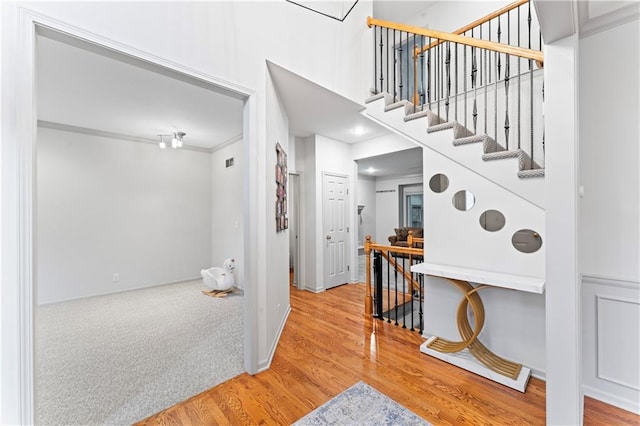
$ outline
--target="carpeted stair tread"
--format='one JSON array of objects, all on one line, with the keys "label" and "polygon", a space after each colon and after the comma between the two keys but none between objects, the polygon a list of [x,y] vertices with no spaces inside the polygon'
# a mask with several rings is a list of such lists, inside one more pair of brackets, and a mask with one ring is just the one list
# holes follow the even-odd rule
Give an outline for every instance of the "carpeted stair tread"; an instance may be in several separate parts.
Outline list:
[{"label": "carpeted stair tread", "polygon": [[518,173],[518,177],[523,179],[528,178],[535,178],[544,177],[545,175],[545,169],[541,168],[537,168],[539,169],[523,170],[519,171]]},{"label": "carpeted stair tread", "polygon": [[439,124],[434,125],[427,128],[427,133],[432,133],[440,131],[449,129],[453,129],[455,127],[456,123],[455,121],[449,121],[451,122],[446,122]]},{"label": "carpeted stair tread", "polygon": [[406,122],[417,119],[425,117],[428,117],[430,111],[426,110],[422,110],[424,111],[420,111],[409,114],[404,117],[404,121]]},{"label": "carpeted stair tread", "polygon": [[453,140],[453,146],[459,146],[466,145],[476,143],[483,143],[483,153],[491,153],[495,152],[501,148],[496,143],[494,139],[485,134],[480,135],[474,135],[457,138]]},{"label": "carpeted stair tread", "polygon": [[385,97],[385,93],[377,93],[379,94],[375,94],[365,100],[365,104],[371,103],[376,101]]},{"label": "carpeted stair tread", "polygon": [[400,100],[402,101],[395,102],[385,106],[384,111],[387,112],[400,108],[406,108],[407,106],[408,101],[404,100]]},{"label": "carpeted stair tread", "polygon": [[521,149],[501,151],[483,154],[482,159],[486,161],[498,160],[512,158],[517,158],[519,165],[519,170],[524,170],[529,168],[530,162],[529,156]]},{"label": "carpeted stair tread", "polygon": [[515,150],[502,151],[496,152],[483,154],[482,159],[486,161],[503,159],[510,158],[517,158],[523,154],[523,152],[520,148]]},{"label": "carpeted stair tread", "polygon": [[485,134],[481,135],[475,135],[459,138],[453,140],[453,146],[457,146],[474,143],[483,142],[487,139],[489,138],[489,136]]}]

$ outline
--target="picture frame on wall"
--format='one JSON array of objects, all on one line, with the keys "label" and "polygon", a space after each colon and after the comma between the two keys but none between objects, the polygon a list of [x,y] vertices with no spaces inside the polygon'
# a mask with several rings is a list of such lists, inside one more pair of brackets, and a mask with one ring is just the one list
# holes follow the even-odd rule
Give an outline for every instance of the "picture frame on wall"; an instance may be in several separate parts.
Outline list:
[{"label": "picture frame on wall", "polygon": [[276,161],[275,170],[276,192],[276,207],[275,211],[276,215],[276,232],[280,232],[288,229],[287,206],[287,182],[288,178],[287,155],[279,142],[276,145]]}]

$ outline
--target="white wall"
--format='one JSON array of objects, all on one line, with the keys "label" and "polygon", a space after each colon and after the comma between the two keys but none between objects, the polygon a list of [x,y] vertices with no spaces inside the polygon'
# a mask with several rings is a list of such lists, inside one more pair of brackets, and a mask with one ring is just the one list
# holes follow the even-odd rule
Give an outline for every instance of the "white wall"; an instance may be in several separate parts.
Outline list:
[{"label": "white wall", "polygon": [[[23,297],[29,298],[29,292],[20,288],[28,279],[18,279],[24,274],[16,257],[23,241],[20,233],[3,231],[22,229],[19,191],[23,160],[23,144],[27,143],[30,97],[29,80],[23,79],[30,49],[28,33],[28,20],[21,18],[19,8],[28,8],[52,26],[70,28],[89,37],[145,56],[220,82],[250,96],[245,111],[247,141],[243,144],[252,167],[245,166],[245,232],[251,232],[254,245],[245,248],[251,291],[247,291],[248,330],[252,330],[246,343],[248,368],[253,370],[259,362],[270,357],[276,342],[273,333],[260,333],[258,328],[265,324],[270,329],[279,327],[279,317],[268,314],[284,309],[281,300],[289,281],[281,278],[286,274],[288,250],[274,250],[268,245],[277,239],[272,219],[272,202],[266,198],[273,188],[271,148],[275,139],[268,137],[266,68],[264,60],[269,59],[294,72],[350,99],[360,101],[368,96],[370,81],[361,77],[367,75],[371,62],[370,31],[364,23],[371,10],[371,2],[360,0],[345,22],[338,22],[290,3],[278,1],[250,2],[46,3],[2,3],[2,58],[23,56],[22,60],[2,61],[2,163],[3,261],[2,284],[2,345],[3,350],[2,379],[5,390],[2,394],[2,421],[16,423],[24,415],[28,422],[29,402],[25,405],[15,404],[14,395],[28,395],[28,372],[21,376],[15,353],[4,352],[6,348],[18,348],[18,354],[28,350],[28,341],[21,339],[21,330],[29,330],[27,323],[22,329],[18,325],[29,319],[18,306],[26,306]],[[268,263],[284,270],[268,269]],[[17,117],[15,107],[20,106]]]},{"label": "white wall", "polygon": [[[425,188],[425,226],[424,231],[425,262],[524,276],[545,277],[545,218],[544,211],[507,190],[480,176],[440,154],[424,148]],[[498,288],[491,288],[480,292],[486,312],[486,322],[479,339],[496,354],[530,367],[536,375],[543,376],[545,371],[545,299],[543,294],[535,294]],[[455,313],[461,297],[460,292],[443,278],[426,277],[425,282],[425,320],[425,335],[436,335],[453,340],[459,340],[459,334],[455,324]],[[542,235],[543,245],[537,252],[525,254],[518,251],[511,244],[512,234],[521,229],[531,229]],[[504,228],[495,232],[483,230],[479,219],[483,212],[492,209],[501,211],[506,218]],[[453,204],[453,197],[459,190],[467,190],[474,194],[475,203],[468,211],[458,211]],[[435,193],[427,185],[432,175],[442,173],[448,177],[449,185],[445,192]]]},{"label": "white wall", "polygon": [[[640,84],[638,78],[640,67],[640,22],[636,20],[579,40],[580,70],[579,81],[580,183],[585,189],[579,204],[579,270],[582,276],[583,382],[585,394],[640,414],[640,262],[640,175],[638,170],[640,133],[638,125]],[[625,66],[611,66],[622,61]]]},{"label": "white wall", "polygon": [[[188,150],[160,150],[156,145],[106,138],[39,127],[38,135],[37,206],[37,291],[39,304],[48,303],[197,278],[201,269],[208,267],[211,257],[211,188],[209,154]],[[119,273],[119,281],[115,283],[112,276]]]},{"label": "white wall", "polygon": [[266,357],[259,361],[261,369],[269,367],[276,345],[290,309],[289,298],[289,229],[277,233],[275,220],[277,192],[275,169],[277,162],[276,144],[280,144],[285,153],[289,154],[289,125],[288,118],[270,77],[267,71],[266,86],[267,121],[266,130],[266,153],[267,163],[265,180],[266,184],[266,201],[265,210],[267,233],[267,246],[264,254],[267,262],[267,274],[274,283],[266,294],[266,321],[259,327],[264,330],[266,344],[272,345]]},{"label": "white wall", "polygon": [[[399,197],[400,185],[419,184],[423,183],[423,175],[414,175],[405,177],[391,178],[376,178],[376,235],[378,244],[389,244],[388,237],[395,234],[394,229],[399,227],[400,222],[399,211],[400,201]],[[425,221],[427,216],[425,215]]]},{"label": "white wall", "polygon": [[[211,266],[221,267],[227,258],[233,258],[236,262],[236,269],[234,273],[236,284],[239,288],[244,288],[244,277],[243,273],[244,257],[244,226],[242,214],[243,208],[243,190],[244,186],[243,173],[243,152],[242,139],[213,151],[210,156],[211,163]],[[227,169],[224,162],[229,158],[234,158],[234,165]]]},{"label": "white wall", "polygon": [[358,218],[357,229],[358,229],[357,242],[359,247],[364,245],[364,242],[367,235],[371,236],[373,241],[376,241],[376,212],[377,208],[376,203],[376,194],[375,190],[376,186],[376,182],[375,178],[364,176],[359,176],[357,180],[357,189],[356,193],[357,199],[357,205],[364,205],[364,208]]}]

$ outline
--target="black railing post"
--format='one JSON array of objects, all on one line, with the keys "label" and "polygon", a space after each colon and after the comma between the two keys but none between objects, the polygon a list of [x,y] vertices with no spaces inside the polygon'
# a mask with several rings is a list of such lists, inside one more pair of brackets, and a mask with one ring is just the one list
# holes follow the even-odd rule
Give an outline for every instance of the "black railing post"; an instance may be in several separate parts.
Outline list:
[{"label": "black railing post", "polygon": [[380,27],[380,40],[379,44],[380,56],[379,63],[380,61],[380,89],[379,93],[383,92],[384,87],[383,62],[383,49],[384,45],[383,40],[383,29],[384,28]]},{"label": "black railing post", "polygon": [[[407,293],[406,292],[406,277],[404,273],[402,275],[402,294],[403,292],[402,301],[402,309],[403,321],[402,328],[407,328],[406,325],[406,308],[407,304],[405,298]],[[403,272],[406,271],[405,263],[405,259],[406,259],[403,254],[402,261],[402,268]]]},{"label": "black railing post", "polygon": [[377,26],[373,26],[373,45],[374,57],[373,76],[374,74],[373,83],[373,94],[377,94],[377,81],[376,83],[377,75],[377,70],[376,43],[376,30]]},{"label": "black railing post", "polygon": [[374,279],[375,283],[374,292],[374,317],[376,318],[383,319],[383,306],[382,299],[383,295],[382,282],[382,256],[378,250],[374,250],[374,260],[373,264],[374,272]]},{"label": "black railing post", "polygon": [[393,29],[393,44],[394,48],[393,61],[394,59],[393,68],[393,102],[396,102],[397,95],[396,88],[397,88],[396,83],[396,76],[397,60],[396,53],[397,49],[395,48],[396,38],[396,31],[397,30]]}]

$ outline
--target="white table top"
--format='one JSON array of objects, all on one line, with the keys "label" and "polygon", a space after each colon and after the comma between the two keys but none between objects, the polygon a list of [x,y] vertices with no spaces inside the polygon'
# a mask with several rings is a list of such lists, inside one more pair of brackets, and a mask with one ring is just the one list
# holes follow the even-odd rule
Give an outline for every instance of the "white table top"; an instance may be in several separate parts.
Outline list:
[{"label": "white table top", "polygon": [[412,272],[441,277],[457,279],[480,284],[485,284],[493,286],[540,294],[544,293],[545,282],[544,278],[533,277],[480,270],[473,269],[455,266],[430,263],[421,263],[411,267]]}]

